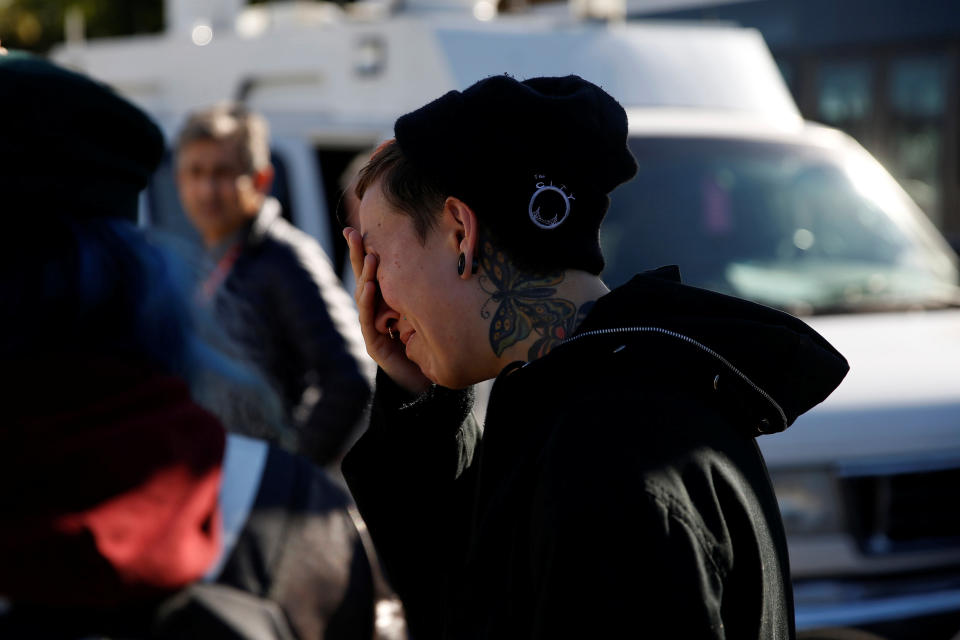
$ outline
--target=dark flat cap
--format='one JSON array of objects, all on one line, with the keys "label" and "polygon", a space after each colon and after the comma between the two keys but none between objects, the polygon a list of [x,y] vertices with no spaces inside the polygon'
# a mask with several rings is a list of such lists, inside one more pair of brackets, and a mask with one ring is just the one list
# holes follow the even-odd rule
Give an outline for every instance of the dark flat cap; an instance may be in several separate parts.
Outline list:
[{"label": "dark flat cap", "polygon": [[40,219],[52,214],[76,218],[119,217],[136,220],[137,197],[162,157],[164,146],[162,133],[151,119],[108,87],[89,78],[32,55],[12,51],[0,57],[0,120],[3,130],[0,140],[0,200],[5,216]]},{"label": "dark flat cap", "polygon": [[627,117],[621,105],[601,88],[577,76],[532,78],[522,82],[505,75],[486,78],[462,91],[453,91],[398,119],[394,127],[398,146],[413,164],[439,182],[446,192],[468,203],[500,243],[520,263],[535,269],[577,268],[599,275],[604,265],[599,243],[599,227],[609,205],[609,192],[635,175],[638,165],[627,147]]}]

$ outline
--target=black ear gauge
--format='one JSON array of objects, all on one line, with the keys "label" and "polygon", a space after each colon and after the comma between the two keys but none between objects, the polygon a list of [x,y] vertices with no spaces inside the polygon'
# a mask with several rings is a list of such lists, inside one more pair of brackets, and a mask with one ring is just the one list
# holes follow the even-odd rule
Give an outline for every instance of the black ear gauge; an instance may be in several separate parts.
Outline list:
[{"label": "black ear gauge", "polygon": [[[464,274],[466,266],[466,258],[465,253],[461,252],[458,258],[457,271],[458,275],[462,276]],[[479,263],[478,259],[474,256],[472,260],[471,267],[471,274],[474,275],[478,272],[479,268]]]}]

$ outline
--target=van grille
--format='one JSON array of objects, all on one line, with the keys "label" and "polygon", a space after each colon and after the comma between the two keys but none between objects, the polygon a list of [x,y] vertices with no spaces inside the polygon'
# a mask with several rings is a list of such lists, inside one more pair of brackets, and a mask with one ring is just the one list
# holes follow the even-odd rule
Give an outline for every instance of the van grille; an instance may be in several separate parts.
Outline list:
[{"label": "van grille", "polygon": [[959,469],[850,477],[843,479],[844,494],[848,504],[849,523],[852,531],[865,554],[875,554],[960,546],[960,473]]}]

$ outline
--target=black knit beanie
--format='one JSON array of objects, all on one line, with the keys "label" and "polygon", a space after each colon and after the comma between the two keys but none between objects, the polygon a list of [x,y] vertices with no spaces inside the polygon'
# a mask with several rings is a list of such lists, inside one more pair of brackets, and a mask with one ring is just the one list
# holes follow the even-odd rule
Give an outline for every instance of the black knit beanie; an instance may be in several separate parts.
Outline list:
[{"label": "black knit beanie", "polygon": [[0,136],[0,201],[4,210],[26,222],[42,225],[52,215],[71,218],[114,217],[136,220],[139,190],[143,189],[162,156],[164,147],[162,133],[150,118],[106,86],[40,58],[21,52],[0,53],[0,119],[3,123],[3,132]]},{"label": "black knit beanie", "polygon": [[544,270],[574,268],[597,274],[605,267],[599,243],[599,226],[609,206],[609,192],[635,175],[638,165],[627,147],[627,118],[622,106],[601,88],[577,76],[532,78],[521,82],[505,75],[483,79],[463,91],[453,91],[397,120],[394,130],[398,146],[412,164],[439,183],[446,193],[467,202],[505,250],[525,265]]}]

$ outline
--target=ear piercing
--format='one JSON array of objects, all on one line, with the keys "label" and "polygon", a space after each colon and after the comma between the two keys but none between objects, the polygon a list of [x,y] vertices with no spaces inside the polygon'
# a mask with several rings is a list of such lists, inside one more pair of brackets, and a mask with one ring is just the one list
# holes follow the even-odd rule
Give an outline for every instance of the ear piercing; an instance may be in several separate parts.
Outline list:
[{"label": "ear piercing", "polygon": [[[462,252],[459,254],[457,268],[458,275],[463,275],[466,267],[466,255]],[[476,257],[472,258],[471,271],[472,274],[476,274],[479,268],[478,261]]]},{"label": "ear piercing", "polygon": [[388,327],[387,330],[390,339],[393,340],[397,337],[396,336],[392,327]]}]

